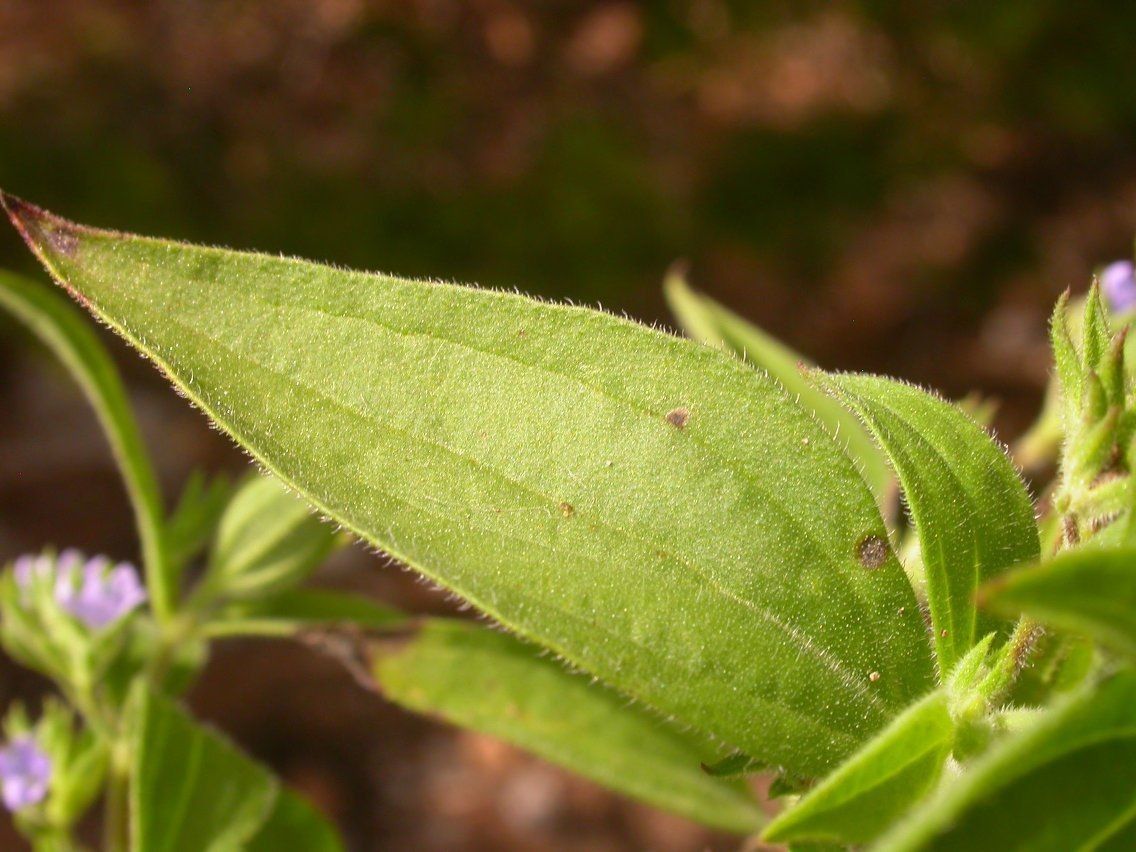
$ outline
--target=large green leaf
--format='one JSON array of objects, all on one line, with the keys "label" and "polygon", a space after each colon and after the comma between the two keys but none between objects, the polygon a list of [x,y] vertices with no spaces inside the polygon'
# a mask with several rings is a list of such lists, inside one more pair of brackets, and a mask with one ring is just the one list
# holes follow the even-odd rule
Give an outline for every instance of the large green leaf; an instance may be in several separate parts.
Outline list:
[{"label": "large green leaf", "polygon": [[[131,848],[143,851],[225,852],[247,848],[246,844],[258,837],[252,848],[294,848],[332,850],[341,848],[333,830],[310,808],[296,800],[268,770],[253,762],[222,736],[198,724],[169,698],[141,689],[134,695],[134,733],[131,793]],[[288,835],[306,839],[304,846],[273,844]]]},{"label": "large green leaf", "polygon": [[600,312],[465,287],[350,272],[292,259],[212,249],[85,228],[8,197],[9,212],[52,274],[159,365],[183,391],[275,474],[334,519],[473,602],[476,606],[628,694],[753,755],[803,774],[822,774],[930,686],[931,668],[921,617],[869,490],[830,436],[770,378],[721,353]]},{"label": "large green leaf", "polygon": [[894,498],[893,477],[886,459],[857,418],[802,376],[802,366],[809,363],[807,359],[757,327],[708,297],[691,289],[680,274],[673,272],[666,279],[664,290],[668,303],[686,333],[696,340],[731,352],[773,376],[803,406],[812,411],[845,447],[882,504]]},{"label": "large green leaf", "polygon": [[635,798],[716,827],[741,832],[754,831],[762,821],[761,812],[742,782],[713,777],[701,770],[701,762],[714,755],[705,745],[658,720],[652,713],[628,704],[627,700],[509,636],[464,622],[432,619],[412,640],[376,647],[375,677],[386,696],[408,709],[439,716],[456,725],[496,736]]},{"label": "large green leaf", "polygon": [[862,418],[896,468],[919,538],[940,672],[949,672],[981,635],[999,628],[998,621],[977,615],[974,597],[979,585],[1018,563],[1037,561],[1040,546],[1032,503],[1019,476],[1004,451],[960,409],[916,387],[885,378],[846,374],[817,375],[817,381]]},{"label": "large green leaf", "polygon": [[0,304],[30,329],[64,364],[94,409],[122,475],[134,512],[139,535],[150,597],[156,614],[163,619],[171,613],[177,590],[177,580],[172,567],[167,561],[163,544],[163,512],[160,490],[122,382],[112,360],[91,326],[75,308],[51,289],[37,282],[0,270]]},{"label": "large green leaf", "polygon": [[926,793],[938,778],[953,744],[954,728],[945,693],[938,691],[912,706],[858,752],[769,825],[764,833],[766,839],[777,842],[800,841],[862,843],[872,840]]},{"label": "large green leaf", "polygon": [[1023,613],[1052,626],[1088,635],[1129,654],[1136,654],[1136,548],[1108,549],[1093,547],[1064,552],[1051,561],[1008,574],[985,587],[982,593],[983,603],[996,610],[1011,613]]},{"label": "large green leaf", "polygon": [[1043,716],[1036,724],[1006,738],[881,841],[879,852],[988,849],[1051,852],[1096,848],[1136,817],[1136,673],[1127,670],[1093,691],[1084,692]]}]

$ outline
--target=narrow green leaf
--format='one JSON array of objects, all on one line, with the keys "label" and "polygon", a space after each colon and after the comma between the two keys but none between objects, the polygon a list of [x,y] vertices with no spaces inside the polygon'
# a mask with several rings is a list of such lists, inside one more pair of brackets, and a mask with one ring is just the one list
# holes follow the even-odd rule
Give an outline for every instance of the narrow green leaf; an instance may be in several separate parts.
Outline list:
[{"label": "narrow green leaf", "polygon": [[189,561],[203,552],[216,531],[217,525],[232,495],[232,487],[227,478],[220,475],[211,479],[199,472],[194,472],[185,487],[175,509],[165,524],[164,539],[169,561],[180,573]]},{"label": "narrow green leaf", "polygon": [[1136,814],[1136,673],[1126,670],[1092,691],[1081,692],[1021,731],[1010,734],[887,835],[876,848],[880,852],[987,849],[1056,852],[1095,848],[1123,829]]},{"label": "narrow green leaf", "polygon": [[954,729],[944,692],[934,692],[907,710],[792,807],[781,814],[768,826],[763,835],[766,840],[777,842],[800,841],[832,841],[846,843],[864,843],[873,839],[932,788],[952,747]]},{"label": "narrow green leaf", "polygon": [[940,672],[948,672],[974,644],[977,637],[1000,627],[996,621],[976,615],[974,596],[980,583],[994,577],[1015,564],[1037,560],[1040,547],[1032,502],[1007,455],[982,429],[956,407],[916,387],[892,380],[870,376],[819,374],[816,380],[861,417],[876,437],[896,468],[919,538]]},{"label": "narrow green leaf", "polygon": [[239,489],[221,517],[205,583],[210,589],[233,598],[255,596],[296,585],[304,580],[331,554],[336,542],[335,531],[315,516],[307,504],[289,492],[271,476],[252,476]]},{"label": "narrow green leaf", "polygon": [[388,646],[378,644],[375,675],[384,693],[396,703],[415,711],[437,715],[454,724],[496,736],[623,793],[712,826],[743,833],[754,831],[762,821],[760,810],[743,783],[712,777],[701,770],[701,763],[710,753],[704,744],[680,732],[611,691],[569,671],[534,648],[500,632],[457,621],[438,619],[428,622],[412,640]]},{"label": "narrow green leaf", "polygon": [[244,633],[268,633],[276,635],[287,635],[309,627],[327,624],[349,624],[368,630],[385,630],[405,624],[408,620],[406,615],[375,601],[356,594],[313,588],[287,590],[270,596],[236,603],[222,610],[206,628],[212,635],[236,635]]},{"label": "narrow green leaf", "polygon": [[1085,370],[1095,372],[1099,370],[1103,359],[1109,347],[1111,336],[1110,325],[1100,295],[1099,285],[1094,281],[1085,300],[1082,333],[1083,361]]},{"label": "narrow green leaf", "polygon": [[844,446],[882,505],[894,499],[892,474],[886,459],[857,418],[802,376],[801,367],[810,363],[807,359],[757,327],[706,296],[691,289],[680,273],[672,272],[665,281],[664,292],[669,305],[683,329],[691,338],[735,354],[771,375],[804,407],[811,411]]},{"label": "narrow green leaf", "polygon": [[0,304],[31,330],[66,367],[95,411],[123,478],[136,520],[150,597],[156,615],[164,620],[171,612],[177,592],[177,579],[167,562],[163,545],[163,513],[160,489],[121,380],[111,358],[90,325],[77,310],[53,291],[37,282],[0,270]]},{"label": "narrow green leaf", "polygon": [[1136,548],[1105,549],[1093,547],[1064,552],[1050,561],[1008,574],[984,588],[981,599],[984,605],[1003,613],[1023,613],[1056,628],[1085,634],[1128,654],[1136,655]]},{"label": "narrow green leaf", "polygon": [[242,852],[281,852],[285,850],[296,850],[300,852],[340,852],[344,847],[335,831],[303,798],[282,787],[278,795],[274,806],[262,828],[242,847]]},{"label": "narrow green leaf", "polygon": [[267,839],[280,838],[280,830],[287,826],[296,836],[318,840],[318,845],[288,848],[341,849],[333,832],[311,808],[282,799],[282,785],[271,773],[248,758],[222,736],[198,724],[169,698],[141,689],[134,695],[134,740],[131,792],[131,848],[154,852],[173,850],[221,852],[245,848],[245,844],[267,830]]},{"label": "narrow green leaf", "polygon": [[9,212],[54,276],[84,298],[96,313],[157,362],[183,391],[273,472],[331,517],[466,598],[489,614],[624,692],[749,754],[806,775],[822,774],[931,685],[932,673],[922,620],[870,492],[850,462],[810,414],[795,406],[777,382],[721,353],[600,312],[533,301],[513,294],[352,272],[285,258],[205,248],[84,228],[7,197]]}]

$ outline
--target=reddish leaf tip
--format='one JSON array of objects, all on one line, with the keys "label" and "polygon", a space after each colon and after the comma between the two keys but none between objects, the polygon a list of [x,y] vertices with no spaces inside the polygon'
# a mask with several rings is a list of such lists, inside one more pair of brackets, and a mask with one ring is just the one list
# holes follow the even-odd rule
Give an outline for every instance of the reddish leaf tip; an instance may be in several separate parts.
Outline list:
[{"label": "reddish leaf tip", "polygon": [[40,257],[45,251],[72,257],[78,248],[78,226],[39,207],[18,197],[0,190],[0,204],[25,242]]}]

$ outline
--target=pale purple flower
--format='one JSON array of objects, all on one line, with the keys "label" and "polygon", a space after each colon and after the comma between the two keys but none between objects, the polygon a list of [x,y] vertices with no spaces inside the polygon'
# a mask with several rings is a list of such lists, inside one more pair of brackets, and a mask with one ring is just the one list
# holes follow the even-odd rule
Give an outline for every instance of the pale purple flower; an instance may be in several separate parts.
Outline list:
[{"label": "pale purple flower", "polygon": [[98,630],[118,620],[143,603],[148,598],[136,569],[128,563],[120,563],[112,567],[110,560],[101,556],[86,560],[77,550],[67,549],[54,559],[46,555],[26,555],[14,560],[13,573],[23,601],[29,604],[34,584],[46,580],[53,583],[54,598],[58,605],[92,629]]},{"label": "pale purple flower", "polygon": [[0,795],[6,808],[13,813],[40,803],[47,795],[52,769],[51,760],[29,734],[14,739],[0,750]]},{"label": "pale purple flower", "polygon": [[55,597],[60,606],[92,629],[100,629],[116,621],[143,603],[147,598],[136,569],[128,563],[120,563],[112,567],[110,561],[104,557],[94,557],[83,564],[80,559],[64,560],[61,555],[57,568]]},{"label": "pale purple flower", "polygon": [[28,601],[32,586],[36,579],[49,576],[54,568],[51,559],[46,556],[39,556],[27,554],[19,557],[15,560],[13,567],[14,578],[20,590],[21,596],[25,603]]},{"label": "pale purple flower", "polygon": [[1126,261],[1116,261],[1105,267],[1100,274],[1100,285],[1106,299],[1112,310],[1117,313],[1124,312],[1136,306],[1136,268],[1132,262]]}]

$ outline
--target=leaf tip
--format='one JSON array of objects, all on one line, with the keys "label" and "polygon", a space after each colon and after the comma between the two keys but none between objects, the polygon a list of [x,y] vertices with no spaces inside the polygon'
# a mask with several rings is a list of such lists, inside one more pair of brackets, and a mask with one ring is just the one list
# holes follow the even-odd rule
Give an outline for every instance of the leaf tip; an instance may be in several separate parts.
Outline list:
[{"label": "leaf tip", "polygon": [[79,243],[79,226],[23,199],[0,190],[0,203],[13,225],[30,249],[46,262],[49,255],[73,257],[77,251]]}]

